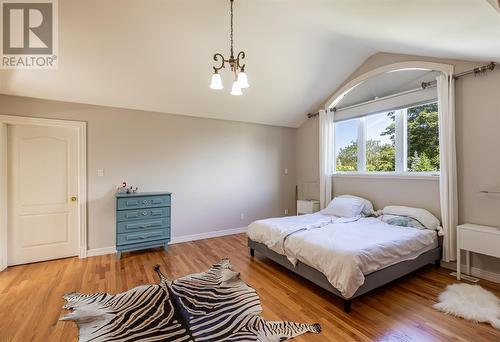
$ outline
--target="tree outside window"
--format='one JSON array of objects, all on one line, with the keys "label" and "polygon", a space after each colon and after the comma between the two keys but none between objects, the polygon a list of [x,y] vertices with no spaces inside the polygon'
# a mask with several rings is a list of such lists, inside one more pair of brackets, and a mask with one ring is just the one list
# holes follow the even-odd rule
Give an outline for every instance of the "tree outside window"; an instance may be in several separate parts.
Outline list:
[{"label": "tree outside window", "polygon": [[[398,163],[405,162],[396,160],[397,148],[405,149],[404,154],[407,165],[401,165],[401,170],[408,172],[434,172],[439,171],[439,124],[437,103],[431,103],[408,108],[403,110],[371,115],[366,117],[366,137],[354,137],[348,144],[344,144],[337,149],[336,171],[358,171],[358,141],[365,141],[365,150],[366,170],[359,170],[370,172],[394,172]],[[397,147],[396,138],[401,135],[408,137],[402,146]],[[400,119],[405,123],[398,128],[396,123],[398,115],[406,115]],[[380,129],[384,124],[386,128]],[[356,120],[361,124],[363,121]]]}]

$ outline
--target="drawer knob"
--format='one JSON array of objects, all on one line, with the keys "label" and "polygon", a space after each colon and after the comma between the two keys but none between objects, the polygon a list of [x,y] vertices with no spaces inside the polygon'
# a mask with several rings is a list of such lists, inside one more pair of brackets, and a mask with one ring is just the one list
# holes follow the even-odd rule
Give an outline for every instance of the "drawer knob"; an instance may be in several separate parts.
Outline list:
[{"label": "drawer knob", "polygon": [[148,214],[147,211],[143,211],[142,214],[144,216],[146,216]]}]

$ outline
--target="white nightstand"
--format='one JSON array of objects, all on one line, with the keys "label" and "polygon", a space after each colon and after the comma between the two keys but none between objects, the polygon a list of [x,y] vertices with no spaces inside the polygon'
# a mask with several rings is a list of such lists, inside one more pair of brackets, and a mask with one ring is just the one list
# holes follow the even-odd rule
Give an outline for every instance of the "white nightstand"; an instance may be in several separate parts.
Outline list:
[{"label": "white nightstand", "polygon": [[320,202],[316,200],[297,200],[297,215],[306,214],[311,214],[320,210]]},{"label": "white nightstand", "polygon": [[461,272],[460,268],[461,262],[460,253],[461,249],[467,250],[466,257],[467,274],[470,275],[470,252],[478,253],[500,258],[500,228],[470,224],[465,224],[457,226],[457,280],[461,280]]}]

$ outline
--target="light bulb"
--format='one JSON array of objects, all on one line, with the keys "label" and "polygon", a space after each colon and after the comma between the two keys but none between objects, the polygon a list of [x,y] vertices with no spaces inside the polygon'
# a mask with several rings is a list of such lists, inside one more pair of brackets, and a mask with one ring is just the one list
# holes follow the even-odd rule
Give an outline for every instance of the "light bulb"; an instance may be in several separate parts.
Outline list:
[{"label": "light bulb", "polygon": [[241,90],[241,88],[238,82],[236,81],[234,81],[232,86],[232,90],[231,90],[230,94],[235,96],[239,96],[243,94]]},{"label": "light bulb", "polygon": [[210,88],[212,89],[219,90],[224,88],[223,85],[221,77],[216,71],[212,76]]},{"label": "light bulb", "polygon": [[248,88],[249,86],[248,79],[246,74],[244,71],[240,71],[238,75],[238,79],[237,80],[240,86],[240,88]]}]

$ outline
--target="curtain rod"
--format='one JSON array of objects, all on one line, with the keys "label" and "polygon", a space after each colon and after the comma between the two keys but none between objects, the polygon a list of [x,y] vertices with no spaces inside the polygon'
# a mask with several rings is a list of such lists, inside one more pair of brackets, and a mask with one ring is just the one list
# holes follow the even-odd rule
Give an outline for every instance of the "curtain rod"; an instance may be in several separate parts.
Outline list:
[{"label": "curtain rod", "polygon": [[[307,114],[307,118],[311,118],[315,117],[319,115],[319,112],[315,112],[317,113],[309,113]],[[336,110],[335,106],[334,108],[330,108],[326,110],[332,111],[336,111]]]},{"label": "curtain rod", "polygon": [[[337,108],[335,108],[336,112],[339,112],[348,109],[350,109],[365,105],[382,101],[397,97],[422,91],[426,89],[426,88],[418,87],[420,88],[416,88],[385,96],[371,100],[366,101],[343,107]],[[432,88],[436,86],[434,86],[428,86],[427,88]]]},{"label": "curtain rod", "polygon": [[[489,71],[493,71],[496,67],[497,63],[493,62],[490,62],[489,64],[478,67],[475,68],[467,71],[456,74],[455,73],[452,77],[456,80],[464,76],[472,74],[477,75],[485,73]],[[435,79],[432,81],[426,82],[422,82],[421,86],[424,90],[425,89],[438,83]],[[309,113],[307,114],[307,118],[311,118],[315,117],[319,115],[319,111],[315,113]],[[335,108],[330,108],[327,110],[333,111],[337,111],[337,108],[333,107]]]},{"label": "curtain rod", "polygon": [[[495,62],[491,62],[487,65],[486,65],[479,67],[460,73],[453,75],[453,78],[456,80],[464,76],[472,74],[477,75],[485,73],[489,71],[493,71],[496,67],[496,63]],[[421,86],[424,89],[430,86],[437,84],[437,83],[438,82],[435,80],[428,82],[422,82]]]}]

